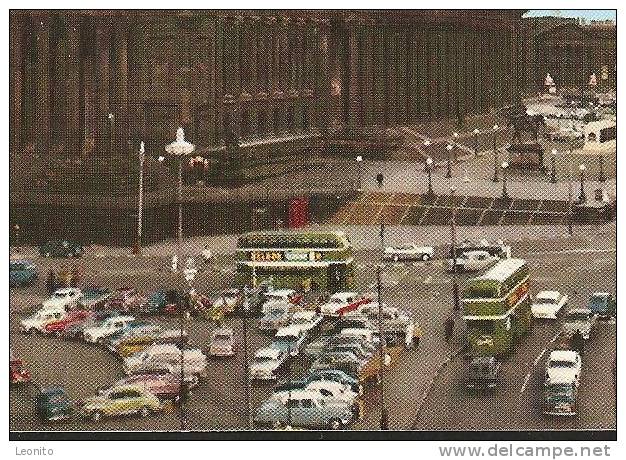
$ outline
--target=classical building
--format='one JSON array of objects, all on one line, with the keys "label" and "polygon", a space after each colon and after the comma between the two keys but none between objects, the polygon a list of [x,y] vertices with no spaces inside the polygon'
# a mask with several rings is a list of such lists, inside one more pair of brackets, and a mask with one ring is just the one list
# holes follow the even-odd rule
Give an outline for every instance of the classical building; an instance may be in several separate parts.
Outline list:
[{"label": "classical building", "polygon": [[612,21],[581,21],[575,18],[540,17],[522,19],[522,47],[525,54],[525,79],[528,91],[535,92],[543,85],[546,76],[549,72],[558,88],[575,88],[586,87],[591,75],[595,73],[598,89],[616,88],[616,51],[617,45],[616,24]]}]

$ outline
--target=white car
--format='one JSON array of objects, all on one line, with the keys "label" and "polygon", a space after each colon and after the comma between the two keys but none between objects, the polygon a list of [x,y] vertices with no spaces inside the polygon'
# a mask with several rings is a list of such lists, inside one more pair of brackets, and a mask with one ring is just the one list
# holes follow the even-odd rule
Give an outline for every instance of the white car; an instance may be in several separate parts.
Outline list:
[{"label": "white car", "polygon": [[133,374],[138,369],[148,365],[169,365],[176,366],[180,369],[181,356],[183,361],[183,373],[206,376],[207,359],[200,349],[184,349],[183,351],[173,344],[154,344],[144,350],[127,357],[124,360],[123,368],[126,374]]},{"label": "white car", "polygon": [[322,315],[327,316],[337,316],[339,310],[355,302],[359,299],[358,293],[354,292],[338,292],[331,295],[328,301],[320,306],[320,311]]},{"label": "white car", "polygon": [[270,347],[282,350],[292,356],[296,356],[298,355],[303,344],[307,337],[307,331],[297,325],[295,326],[292,325],[279,328]]},{"label": "white car", "polygon": [[358,397],[358,394],[352,391],[348,386],[338,382],[327,380],[318,380],[310,382],[304,390],[317,392],[322,398],[331,398],[341,400],[350,404],[354,403]]},{"label": "white car", "polygon": [[[476,272],[487,268],[499,260],[498,256],[492,256],[489,252],[481,250],[465,251],[461,256],[456,258],[456,267],[457,271],[461,271]],[[452,271],[454,261],[450,258],[449,263],[449,267]]]},{"label": "white car", "polygon": [[558,314],[565,305],[567,305],[568,300],[568,296],[556,291],[540,291],[535,297],[531,306],[531,311],[534,317],[540,319],[556,319]]},{"label": "white car", "polygon": [[257,351],[250,366],[250,375],[252,379],[261,380],[275,380],[277,377],[276,373],[284,363],[286,358],[286,353],[278,349],[270,347],[262,348]]},{"label": "white car", "polygon": [[30,333],[39,332],[43,333],[47,324],[63,319],[66,315],[65,309],[61,307],[55,309],[51,308],[45,309],[41,309],[32,315],[25,318],[20,321],[21,330],[26,333]]},{"label": "white car", "polygon": [[552,351],[546,364],[546,385],[554,381],[562,381],[566,380],[572,382],[578,383],[580,378],[582,364],[580,356],[578,352],[570,350],[557,350]]},{"label": "white car", "polygon": [[293,314],[290,321],[290,326],[297,327],[301,330],[307,333],[316,330],[320,325],[323,319],[322,315],[319,315],[313,311],[298,311]]},{"label": "white car", "polygon": [[389,246],[384,249],[383,258],[385,260],[391,260],[395,262],[402,261],[416,260],[427,261],[433,258],[434,254],[434,248],[429,246],[419,246],[415,244],[404,244],[406,245],[394,246]]},{"label": "white car", "polygon": [[131,322],[136,319],[132,316],[117,316],[108,318],[98,325],[86,328],[83,332],[84,341],[91,343],[96,343],[122,330]]},{"label": "white car", "polygon": [[83,296],[82,291],[77,288],[65,288],[57,290],[46,300],[42,303],[42,309],[69,308],[75,307],[82,298]]}]

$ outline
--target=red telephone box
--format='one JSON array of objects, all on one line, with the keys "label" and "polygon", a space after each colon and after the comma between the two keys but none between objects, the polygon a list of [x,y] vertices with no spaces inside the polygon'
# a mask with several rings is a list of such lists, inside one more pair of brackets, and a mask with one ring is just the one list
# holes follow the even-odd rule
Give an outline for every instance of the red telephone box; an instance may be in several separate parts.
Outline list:
[{"label": "red telephone box", "polygon": [[289,228],[293,229],[305,227],[308,223],[308,199],[304,198],[295,198],[290,201],[289,210]]}]

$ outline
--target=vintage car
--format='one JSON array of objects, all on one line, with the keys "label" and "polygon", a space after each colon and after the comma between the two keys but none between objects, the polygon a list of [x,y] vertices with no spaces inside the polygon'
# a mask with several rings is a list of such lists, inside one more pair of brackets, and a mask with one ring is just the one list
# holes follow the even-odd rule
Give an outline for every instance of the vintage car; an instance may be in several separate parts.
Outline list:
[{"label": "vintage car", "polygon": [[198,349],[186,349],[182,350],[173,344],[154,344],[142,351],[124,358],[123,369],[126,374],[134,374],[138,368],[147,364],[155,364],[180,365],[182,357],[184,368],[184,373],[194,374],[202,376],[206,375],[206,369],[207,365],[206,356]]},{"label": "vintage car", "polygon": [[37,332],[43,333],[47,324],[60,320],[65,317],[67,313],[64,308],[58,308],[54,309],[50,308],[40,310],[20,321],[20,325],[22,332],[31,334]]},{"label": "vintage car", "polygon": [[[407,349],[417,345],[421,337],[421,329],[417,323],[408,312],[399,309],[395,307],[382,304],[379,309],[382,317],[385,340],[388,345],[404,345]],[[375,301],[363,305],[343,317],[355,319],[360,316],[368,320],[365,324],[367,328],[374,330],[378,330],[379,303]]]},{"label": "vintage car", "polygon": [[417,261],[415,260],[428,261],[434,257],[434,248],[429,246],[419,246],[415,244],[403,244],[405,245],[393,246],[386,246],[383,253],[383,260],[390,260],[394,262],[405,261]]},{"label": "vintage car", "polygon": [[319,331],[323,318],[322,316],[318,314],[313,311],[298,311],[293,314],[290,321],[289,325],[293,327],[297,327],[303,331],[310,335],[315,333]]},{"label": "vintage car", "polygon": [[304,378],[307,382],[319,380],[326,381],[332,381],[340,383],[349,387],[354,393],[363,394],[363,387],[357,379],[340,370],[334,369],[326,369],[324,370],[309,370],[309,371]]},{"label": "vintage car", "polygon": [[104,307],[104,305],[111,294],[111,291],[107,288],[99,286],[88,286],[83,291],[83,297],[79,301],[80,306],[86,309],[94,310],[98,310]]},{"label": "vintage car", "polygon": [[290,310],[290,304],[285,302],[273,302],[271,308],[268,309],[259,320],[258,327],[261,331],[274,332],[286,325],[289,324],[292,314]]},{"label": "vintage car", "polygon": [[76,321],[65,326],[61,333],[61,337],[68,339],[82,340],[84,338],[83,333],[86,328],[97,326],[107,319],[117,316],[120,316],[119,312],[93,311],[88,316],[81,321]]},{"label": "vintage car", "polygon": [[545,379],[546,385],[554,381],[568,381],[578,383],[579,381],[582,368],[581,358],[578,352],[571,350],[555,350],[551,352],[546,364]]},{"label": "vintage car", "polygon": [[188,335],[185,330],[175,329],[170,329],[164,330],[160,329],[153,332],[143,331],[145,332],[137,332],[131,331],[129,335],[120,338],[114,346],[114,352],[123,358],[144,350],[150,346],[156,344],[172,344],[180,346],[187,344],[188,339]]},{"label": "vintage car", "polygon": [[303,295],[299,293],[292,289],[275,289],[267,291],[264,295],[265,300],[262,306],[262,313],[265,313],[273,308],[277,304],[282,304],[287,303],[293,305],[299,305],[303,300]]},{"label": "vintage car", "polygon": [[269,347],[258,349],[255,354],[252,362],[250,366],[250,375],[252,379],[259,380],[276,380],[278,372],[282,367],[288,358],[288,355],[286,351],[280,349]]},{"label": "vintage car", "polygon": [[43,422],[63,420],[71,417],[73,410],[73,406],[71,401],[65,390],[61,387],[55,386],[50,386],[42,389],[36,399],[36,410],[38,415]]},{"label": "vintage car", "polygon": [[[182,393],[181,390],[181,375],[169,372],[133,374],[123,378],[114,383],[111,387],[112,388],[130,385],[138,386],[151,393],[161,399],[179,400],[182,396],[186,396],[192,388],[196,386],[198,382],[197,376],[191,375],[183,378]],[[99,394],[105,393],[109,390],[99,390]]]},{"label": "vintage car", "polygon": [[57,289],[51,296],[42,303],[42,309],[59,308],[69,309],[76,307],[80,301],[83,295],[81,290],[73,287]]},{"label": "vintage car", "polygon": [[373,343],[368,341],[361,336],[344,334],[336,334],[332,335],[324,335],[308,344],[305,348],[305,353],[310,356],[314,357],[317,356],[331,348],[336,346],[356,344],[364,347],[364,349],[370,352],[374,352],[377,348]]},{"label": "vintage car", "polygon": [[497,385],[501,363],[497,361],[495,357],[491,356],[480,356],[472,358],[470,362],[469,367],[467,385],[469,389],[485,390],[495,388]]},{"label": "vintage car", "polygon": [[31,381],[31,375],[29,371],[25,368],[22,359],[17,359],[11,356],[9,363],[9,384],[15,384],[26,383]]},{"label": "vintage car", "polygon": [[321,314],[325,316],[339,316],[341,313],[349,311],[351,306],[355,309],[359,306],[362,299],[357,292],[338,292],[331,295],[327,302],[323,303],[320,307]]},{"label": "vintage car", "polygon": [[[460,272],[476,272],[487,268],[496,263],[500,259],[496,256],[492,255],[487,251],[481,250],[476,250],[472,251],[467,251],[458,257],[456,259],[456,269]],[[449,271],[454,270],[454,262],[451,258],[448,262]]]},{"label": "vintage car", "polygon": [[213,331],[211,335],[208,355],[215,357],[221,357],[234,356],[236,349],[233,330],[229,328],[220,328]]},{"label": "vintage car", "polygon": [[142,296],[133,288],[126,287],[119,289],[112,294],[104,304],[104,308],[108,310],[115,310],[128,313],[129,312],[139,311],[142,309],[142,305],[146,303],[146,299]]},{"label": "vintage car", "polygon": [[568,311],[564,319],[563,326],[563,334],[572,337],[577,331],[581,333],[582,337],[586,340],[588,340],[596,323],[597,317],[592,311],[586,308],[580,308],[576,309],[572,309]]},{"label": "vintage car", "polygon": [[84,253],[84,249],[82,245],[74,241],[68,240],[51,240],[39,246],[39,256],[48,258],[53,257],[81,257]]},{"label": "vintage car", "polygon": [[9,262],[9,287],[19,287],[31,285],[38,279],[38,273],[35,264],[27,260],[14,260]]},{"label": "vintage car", "polygon": [[605,292],[596,292],[591,295],[588,304],[588,308],[593,314],[603,318],[614,317],[616,316],[616,301],[612,294]]},{"label": "vintage car", "polygon": [[124,329],[127,325],[136,319],[132,316],[113,316],[106,319],[100,323],[91,327],[85,328],[83,331],[83,337],[86,342],[93,343],[103,342],[108,337]]},{"label": "vintage car", "polygon": [[577,405],[578,385],[566,377],[562,379],[555,378],[544,385],[543,413],[547,415],[564,416],[575,416],[577,412]]},{"label": "vintage car", "polygon": [[54,334],[60,338],[63,334],[64,330],[71,325],[84,322],[88,317],[92,315],[92,312],[85,310],[71,310],[66,316],[59,320],[51,322],[45,325],[43,332],[45,333]]},{"label": "vintage car", "polygon": [[531,311],[534,317],[540,319],[555,319],[563,307],[567,305],[568,301],[568,296],[556,291],[540,291],[535,297],[531,305]]},{"label": "vintage car", "polygon": [[178,292],[174,290],[157,290],[149,296],[147,300],[140,307],[139,311],[144,314],[161,314],[169,312],[175,312],[177,310]]},{"label": "vintage car", "polygon": [[237,305],[243,300],[243,296],[241,290],[236,288],[230,288],[220,292],[214,299],[211,307],[214,309],[218,309],[225,315],[233,313],[235,310]]},{"label": "vintage car", "polygon": [[278,349],[288,353],[291,356],[297,356],[299,353],[307,337],[307,332],[296,326],[287,326],[279,329],[276,333],[273,341],[270,345],[270,347]]},{"label": "vintage car", "polygon": [[352,404],[339,400],[329,400],[322,397],[318,392],[303,390],[290,391],[275,393],[256,410],[253,419],[256,426],[263,427],[269,427],[276,428],[287,425],[324,429],[341,429],[350,425],[355,415]]},{"label": "vintage car", "polygon": [[97,396],[89,398],[81,402],[80,406],[83,414],[95,422],[99,421],[103,417],[108,417],[131,414],[139,414],[144,417],[161,410],[163,406],[157,397],[139,385],[123,385],[113,387]]}]

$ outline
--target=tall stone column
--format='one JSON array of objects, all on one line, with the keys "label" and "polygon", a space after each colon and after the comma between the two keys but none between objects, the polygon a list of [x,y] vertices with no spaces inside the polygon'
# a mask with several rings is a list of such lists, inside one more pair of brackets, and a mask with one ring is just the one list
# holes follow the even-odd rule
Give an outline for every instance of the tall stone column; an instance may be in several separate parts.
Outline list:
[{"label": "tall stone column", "polygon": [[36,151],[39,153],[46,153],[50,145],[50,74],[49,76],[50,68],[49,60],[50,52],[49,46],[50,36],[50,28],[49,17],[46,15],[33,16],[33,23],[35,34],[36,68],[36,75],[35,104],[36,114],[34,117],[34,138]]},{"label": "tall stone column", "polygon": [[122,158],[128,157],[129,147],[128,143],[129,139],[128,106],[128,22],[123,18],[116,18],[114,41],[113,43],[115,78],[112,79],[114,100],[115,128],[114,153]]},{"label": "tall stone column", "polygon": [[11,153],[21,149],[22,143],[22,125],[23,101],[22,97],[23,85],[23,64],[24,46],[23,33],[26,22],[20,13],[11,13],[10,18],[10,83],[9,87],[10,93],[10,112],[9,116],[10,126],[10,149]]},{"label": "tall stone column", "polygon": [[330,126],[330,121],[334,118],[331,112],[331,74],[330,51],[330,23],[326,20],[320,20],[317,24],[316,32],[317,44],[317,58],[318,60],[316,80],[316,92],[315,96],[317,102],[316,107],[317,111],[316,120],[316,125],[323,130],[327,130]]},{"label": "tall stone column", "polygon": [[70,13],[66,17],[66,33],[68,46],[67,65],[67,113],[64,115],[67,117],[66,148],[69,154],[73,156],[78,155],[82,153],[82,143],[80,140],[81,112],[80,91],[80,20],[78,16]]},{"label": "tall stone column", "polygon": [[281,92],[285,92],[289,90],[290,77],[289,72],[289,49],[288,38],[289,18],[285,17],[281,17],[278,27],[279,57],[279,89]]},{"label": "tall stone column", "polygon": [[373,25],[373,21],[367,21],[362,28],[363,32],[362,48],[363,52],[363,65],[361,70],[362,74],[363,88],[362,92],[364,117],[364,125],[371,126],[374,122],[374,109],[373,105],[374,91],[374,77],[373,58],[374,52]]},{"label": "tall stone column", "polygon": [[359,61],[359,50],[358,23],[351,20],[346,22],[346,26],[348,34],[348,62],[349,84],[348,93],[349,101],[348,126],[353,129],[359,125],[360,115],[360,88]]},{"label": "tall stone column", "polygon": [[[249,79],[248,92],[252,95],[254,100],[259,90],[259,77],[258,72],[259,60],[258,43],[259,39],[260,19],[258,16],[253,16],[248,20],[244,26],[247,33],[248,41],[247,47],[249,54],[247,61],[249,62]],[[256,134],[258,130],[258,111],[257,104],[252,104],[250,111],[250,129],[251,133]]]},{"label": "tall stone column", "polygon": [[110,67],[110,23],[105,19],[97,19],[95,27],[95,84],[96,88],[95,93],[95,134],[96,154],[105,157],[109,154],[108,136],[110,123],[108,119],[108,115],[111,110],[109,89]]}]

